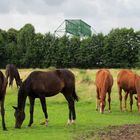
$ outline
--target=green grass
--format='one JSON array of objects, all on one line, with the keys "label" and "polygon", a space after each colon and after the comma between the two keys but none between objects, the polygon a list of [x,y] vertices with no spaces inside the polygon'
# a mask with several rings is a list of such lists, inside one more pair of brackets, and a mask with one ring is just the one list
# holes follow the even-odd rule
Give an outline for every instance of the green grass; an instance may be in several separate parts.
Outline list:
[{"label": "green grass", "polygon": [[[0,124],[0,140],[39,140],[37,139],[45,140],[69,140],[80,137],[83,137],[88,134],[94,132],[106,130],[108,126],[113,125],[118,125],[140,123],[140,117],[138,113],[135,100],[133,106],[133,113],[125,112],[119,112],[119,102],[117,90],[116,80],[117,74],[119,70],[111,69],[111,72],[114,78],[114,85],[112,91],[112,103],[111,101],[112,112],[108,114],[107,110],[103,115],[95,111],[95,99],[96,95],[94,82],[95,80],[95,74],[97,70],[87,70],[71,69],[74,73],[76,77],[76,87],[77,93],[80,97],[80,101],[76,103],[76,108],[77,118],[76,125],[68,126],[66,125],[68,118],[68,107],[65,99],[62,94],[58,94],[57,96],[46,98],[49,117],[49,126],[47,127],[43,126],[38,123],[44,121],[44,114],[43,114],[39,99],[36,99],[35,105],[34,118],[34,123],[31,128],[27,127],[29,120],[29,103],[27,98],[26,107],[26,118],[23,124],[21,129],[14,129],[15,120],[14,115],[14,110],[12,106],[17,104],[17,93],[18,91],[15,84],[13,88],[7,88],[7,93],[5,101],[6,118],[6,124],[9,131],[2,131],[2,128]],[[28,76],[27,75],[34,69],[24,70],[20,70],[21,77],[24,79]],[[107,102],[106,109],[109,107]],[[140,73],[140,71],[136,70],[137,73]],[[129,101],[128,103],[128,111],[129,109]],[[86,139],[92,139],[91,137]],[[85,82],[81,81],[85,80]],[[1,122],[1,116],[0,119]]]}]

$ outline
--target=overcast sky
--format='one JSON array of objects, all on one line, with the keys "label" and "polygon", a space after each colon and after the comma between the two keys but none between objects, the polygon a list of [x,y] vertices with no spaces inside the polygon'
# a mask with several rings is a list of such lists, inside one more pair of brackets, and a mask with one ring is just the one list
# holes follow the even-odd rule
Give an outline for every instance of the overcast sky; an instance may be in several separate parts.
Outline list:
[{"label": "overcast sky", "polygon": [[121,27],[125,27],[129,28],[132,27],[136,30],[140,30],[140,0],[0,0],[0,28],[6,30],[12,27],[16,29],[20,29],[22,27],[27,23],[31,23],[35,28],[36,32],[39,32],[44,33],[49,32],[49,31],[53,33],[56,28],[66,19],[81,19],[88,23],[90,25],[98,32],[108,33],[112,28]]}]

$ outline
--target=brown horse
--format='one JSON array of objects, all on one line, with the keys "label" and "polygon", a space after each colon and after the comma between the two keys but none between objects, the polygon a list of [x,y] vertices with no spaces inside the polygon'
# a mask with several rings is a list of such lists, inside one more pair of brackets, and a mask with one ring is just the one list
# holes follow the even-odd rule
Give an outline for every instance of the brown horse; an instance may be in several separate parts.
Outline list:
[{"label": "brown horse", "polygon": [[78,96],[76,95],[75,88],[75,78],[73,73],[68,70],[63,69],[59,69],[57,70],[46,72],[36,71],[31,73],[23,83],[20,88],[18,94],[18,103],[17,107],[14,107],[15,111],[15,117],[16,119],[15,128],[20,128],[25,118],[24,108],[25,108],[26,97],[29,96],[30,106],[30,120],[28,126],[31,126],[33,122],[34,103],[35,99],[35,98],[39,98],[41,102],[42,107],[45,117],[46,121],[45,122],[47,126],[48,124],[48,116],[46,106],[46,102],[45,97],[48,97],[53,96],[59,93],[60,92],[63,94],[66,99],[68,103],[69,109],[69,118],[68,123],[74,123],[74,122],[76,119],[75,104],[75,100],[79,101],[78,100]]},{"label": "brown horse", "polygon": [[20,76],[18,70],[15,65],[11,64],[7,64],[6,67],[6,71],[5,72],[7,81],[9,76],[9,86],[13,86],[13,80],[15,79],[17,87],[20,87],[22,83],[22,79],[21,81]]},{"label": "brown horse", "polygon": [[110,107],[111,98],[110,96],[113,83],[113,78],[110,72],[108,71],[110,70],[103,69],[99,70],[96,74],[96,89],[97,95],[96,99],[97,97],[96,102],[96,110],[98,110],[98,105],[100,100],[100,112],[103,113],[104,113],[104,109],[106,104],[106,94],[108,91],[108,96],[109,110],[110,113],[111,109],[111,105]]},{"label": "brown horse", "polygon": [[[134,96],[132,95],[137,93],[137,96],[140,96],[140,88],[139,90],[140,82],[140,77],[136,74],[131,71],[131,70],[123,69],[125,70],[121,70],[119,73],[117,77],[117,81],[119,93],[120,105],[120,111],[122,111],[122,89],[123,89],[125,93],[124,102],[124,109],[126,112],[126,103],[128,95],[129,93],[130,99],[130,112],[132,112],[133,97]],[[139,97],[138,98],[140,101]]]},{"label": "brown horse", "polygon": [[2,124],[3,130],[8,130],[6,129],[5,120],[5,116],[4,103],[5,95],[6,93],[7,81],[2,72],[0,70],[0,108],[2,119]]}]

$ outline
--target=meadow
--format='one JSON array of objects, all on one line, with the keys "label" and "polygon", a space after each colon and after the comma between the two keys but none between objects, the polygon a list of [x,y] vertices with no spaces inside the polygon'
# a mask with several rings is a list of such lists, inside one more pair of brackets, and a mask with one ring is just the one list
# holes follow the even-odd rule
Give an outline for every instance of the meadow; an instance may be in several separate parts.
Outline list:
[{"label": "meadow", "polygon": [[[36,99],[35,103],[34,120],[32,127],[28,127],[29,117],[29,102],[27,98],[25,111],[26,113],[26,117],[21,129],[15,129],[14,126],[15,125],[14,110],[12,107],[17,105],[17,96],[18,90],[14,82],[14,87],[7,87],[7,91],[5,101],[5,110],[6,116],[5,114],[6,124],[9,131],[3,131],[0,124],[0,139],[3,140],[43,140],[65,140],[80,139],[85,140],[83,139],[91,140],[92,138],[90,134],[93,133],[95,134],[100,131],[106,131],[109,129],[108,126],[120,125],[129,124],[138,124],[140,121],[140,117],[138,113],[136,105],[136,101],[134,99],[133,107],[133,111],[131,114],[129,111],[129,97],[127,103],[128,112],[120,112],[119,107],[119,99],[117,86],[116,81],[117,75],[120,69],[110,69],[112,75],[114,79],[114,84],[112,89],[111,98],[112,99],[111,104],[111,108],[112,112],[110,113],[107,111],[108,107],[108,102],[106,105],[106,110],[104,114],[101,114],[95,110],[96,98],[96,90],[94,83],[95,79],[95,75],[98,69],[69,69],[75,74],[76,80],[76,89],[77,93],[80,98],[79,102],[76,102],[76,107],[77,119],[75,125],[67,126],[68,114],[68,108],[67,103],[65,99],[61,93],[57,95],[52,97],[46,98],[49,118],[49,126],[40,125],[40,122],[44,121],[44,116],[39,99]],[[19,73],[24,81],[30,72],[34,71],[39,69],[19,69]],[[138,74],[140,74],[140,70],[132,69]],[[42,69],[40,70],[46,71],[51,69]],[[6,71],[2,70],[4,74],[4,72]],[[1,122],[1,116],[0,119]]]}]

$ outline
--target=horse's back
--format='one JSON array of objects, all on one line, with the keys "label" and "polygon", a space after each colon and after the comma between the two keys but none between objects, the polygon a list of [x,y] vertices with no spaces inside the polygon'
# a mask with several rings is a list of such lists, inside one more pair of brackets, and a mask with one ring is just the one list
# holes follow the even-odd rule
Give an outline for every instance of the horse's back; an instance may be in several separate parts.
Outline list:
[{"label": "horse's back", "polygon": [[65,86],[74,86],[75,82],[75,78],[74,74],[70,71],[66,69],[59,69],[55,71],[57,72],[59,77],[63,80],[64,80]]},{"label": "horse's back", "polygon": [[[45,72],[41,71],[36,71],[32,72],[24,82],[23,85],[26,85],[26,87],[29,87],[31,91],[35,93],[35,94],[42,93],[46,96],[52,96],[60,92],[62,92],[62,90],[70,84],[72,84],[73,77],[73,75],[70,71],[66,70],[58,70],[60,69],[57,70]],[[70,78],[71,76],[72,78]]]},{"label": "horse's back", "polygon": [[118,75],[117,78],[117,82],[118,86],[126,91],[135,90],[135,83],[136,77],[135,79],[136,76],[137,75],[130,70],[121,70]]},{"label": "horse's back", "polygon": [[103,69],[99,70],[96,74],[96,84],[97,88],[102,89],[106,90],[103,92],[106,92],[112,88],[113,82],[113,78],[109,70],[105,69]]}]

